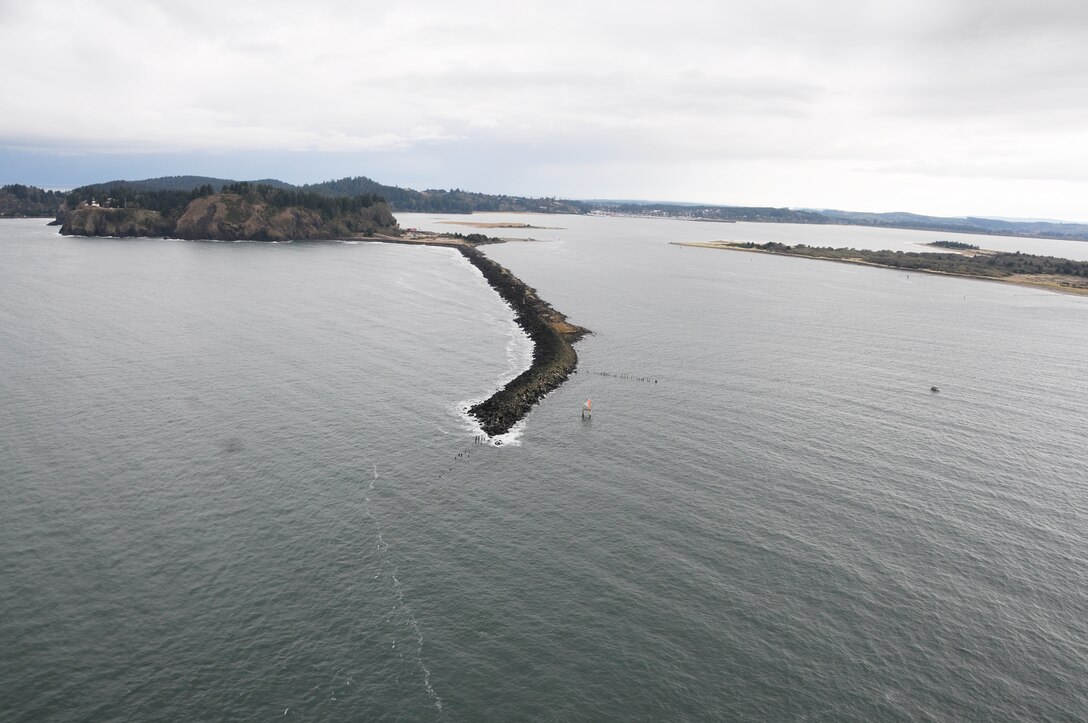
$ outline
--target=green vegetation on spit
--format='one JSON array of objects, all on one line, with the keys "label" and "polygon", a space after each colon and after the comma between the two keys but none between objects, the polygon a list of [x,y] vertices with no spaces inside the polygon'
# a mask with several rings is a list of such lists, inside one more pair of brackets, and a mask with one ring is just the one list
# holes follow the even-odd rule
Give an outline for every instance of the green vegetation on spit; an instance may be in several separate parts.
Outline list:
[{"label": "green vegetation on spit", "polygon": [[928,243],[927,245],[935,247],[957,250],[979,250],[979,246],[963,242],[943,240],[938,240]]},{"label": "green vegetation on spit", "polygon": [[987,252],[973,255],[950,253],[910,252],[883,250],[862,250],[850,248],[813,247],[801,244],[791,246],[779,243],[730,242],[717,244],[724,247],[754,250],[777,254],[869,264],[893,268],[1002,279],[1017,275],[1055,275],[1088,278],[1088,263],[1057,257],[1005,252]]}]

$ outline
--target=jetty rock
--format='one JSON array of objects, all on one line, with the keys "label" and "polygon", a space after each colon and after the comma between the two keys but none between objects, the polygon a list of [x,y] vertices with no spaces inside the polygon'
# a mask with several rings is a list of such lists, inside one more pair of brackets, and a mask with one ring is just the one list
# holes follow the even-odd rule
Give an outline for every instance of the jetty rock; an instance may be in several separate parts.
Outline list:
[{"label": "jetty rock", "polygon": [[533,289],[474,247],[464,245],[458,249],[475,266],[479,269],[489,283],[514,310],[516,321],[534,343],[532,365],[489,398],[473,406],[469,411],[479,422],[484,432],[491,436],[507,433],[544,396],[561,385],[576,368],[578,359],[572,344],[590,331],[585,328],[569,323],[566,317],[540,298]]}]

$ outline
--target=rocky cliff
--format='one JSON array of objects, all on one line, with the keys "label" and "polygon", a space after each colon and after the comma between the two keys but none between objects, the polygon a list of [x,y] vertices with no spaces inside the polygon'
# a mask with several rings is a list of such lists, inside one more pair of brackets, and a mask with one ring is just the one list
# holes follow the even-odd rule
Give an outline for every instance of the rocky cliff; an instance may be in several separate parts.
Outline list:
[{"label": "rocky cliff", "polygon": [[264,202],[251,200],[236,194],[224,193],[197,199],[191,202],[177,221],[173,234],[177,237],[191,239],[252,240],[270,241],[343,238],[358,235],[370,235],[396,228],[396,222],[386,204],[378,203],[356,212],[328,218],[315,210],[298,207],[276,207]]},{"label": "rocky cliff", "polygon": [[182,207],[164,212],[140,208],[106,208],[85,204],[71,211],[63,210],[60,216],[62,234],[92,236],[132,237],[136,236],[169,237],[192,239],[273,241],[334,239],[396,232],[397,224],[387,204],[381,201],[356,205],[345,210],[276,205],[258,194],[217,193],[193,199]]},{"label": "rocky cliff", "polygon": [[76,209],[64,213],[60,233],[68,235],[130,237],[158,237],[170,235],[174,225],[156,211],[141,209],[111,208],[83,205]]}]

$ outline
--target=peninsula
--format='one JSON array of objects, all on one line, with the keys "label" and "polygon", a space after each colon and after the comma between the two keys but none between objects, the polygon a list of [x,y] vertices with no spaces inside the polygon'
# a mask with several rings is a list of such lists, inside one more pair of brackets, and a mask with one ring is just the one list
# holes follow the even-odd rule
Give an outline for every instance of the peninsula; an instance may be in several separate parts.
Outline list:
[{"label": "peninsula", "polygon": [[713,241],[709,242],[673,242],[673,245],[764,253],[791,256],[963,277],[984,279],[1031,286],[1059,292],[1088,295],[1088,263],[1056,257],[983,250],[976,247],[964,248],[962,253],[907,252],[886,250],[864,250],[848,248],[813,247],[802,244],[792,246],[773,242],[761,244],[750,242]]},{"label": "peninsula", "polygon": [[70,195],[57,217],[63,235],[134,237],[158,236],[188,239],[269,241],[355,239],[389,243],[453,247],[478,269],[494,290],[513,308],[516,322],[533,341],[532,366],[487,399],[468,409],[490,437],[508,432],[545,395],[562,384],[577,367],[577,354],[571,345],[589,331],[571,323],[508,270],[485,255],[476,247],[502,240],[478,234],[402,232],[383,198],[367,195],[345,198],[335,198],[259,184],[237,183],[216,191],[210,186],[199,187],[189,192],[132,190],[123,187]]}]

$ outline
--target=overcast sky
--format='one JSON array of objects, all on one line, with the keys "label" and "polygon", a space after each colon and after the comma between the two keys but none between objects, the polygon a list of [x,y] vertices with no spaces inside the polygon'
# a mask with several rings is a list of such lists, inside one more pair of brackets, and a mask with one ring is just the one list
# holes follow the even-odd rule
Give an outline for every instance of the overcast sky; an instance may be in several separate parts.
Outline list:
[{"label": "overcast sky", "polygon": [[450,188],[574,198],[631,198],[736,204],[1088,220],[1088,0],[762,0],[758,2],[521,2],[477,0],[426,2],[295,1],[43,2],[0,0],[0,61],[4,70],[0,138],[0,180],[62,188],[107,179],[189,174],[311,182],[355,174],[413,188]]}]

